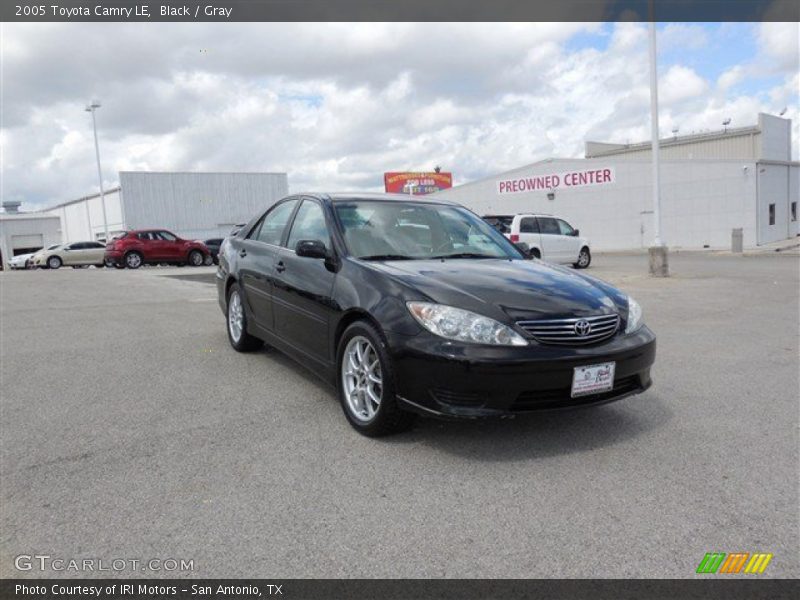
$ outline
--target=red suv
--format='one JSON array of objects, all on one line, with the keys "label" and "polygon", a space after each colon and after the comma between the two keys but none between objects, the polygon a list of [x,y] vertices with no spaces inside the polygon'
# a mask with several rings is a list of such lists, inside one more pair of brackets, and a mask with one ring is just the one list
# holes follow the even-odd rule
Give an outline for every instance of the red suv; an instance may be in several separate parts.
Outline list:
[{"label": "red suv", "polygon": [[185,240],[166,230],[154,230],[129,231],[117,237],[106,245],[105,256],[105,262],[107,266],[125,267],[135,269],[146,263],[168,263],[183,264],[187,263],[194,266],[202,266],[210,254],[209,250],[203,242]]}]

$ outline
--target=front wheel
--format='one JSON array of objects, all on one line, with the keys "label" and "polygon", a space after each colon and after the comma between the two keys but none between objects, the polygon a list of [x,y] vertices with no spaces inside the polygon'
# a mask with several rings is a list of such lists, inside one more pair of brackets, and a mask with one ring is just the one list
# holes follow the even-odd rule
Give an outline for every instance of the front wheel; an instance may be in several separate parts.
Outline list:
[{"label": "front wheel", "polygon": [[591,256],[589,248],[583,247],[580,252],[578,258],[577,262],[573,264],[574,268],[579,269],[585,269],[590,265],[591,261]]},{"label": "front wheel", "polygon": [[348,421],[359,433],[371,437],[378,437],[406,430],[411,427],[415,419],[415,415],[403,410],[399,407],[396,399],[392,364],[382,337],[372,325],[363,321],[357,321],[346,329],[339,343],[337,352],[338,390],[341,405]]},{"label": "front wheel", "polygon": [[202,252],[198,250],[193,250],[189,253],[188,260],[189,264],[196,267],[203,265],[205,258]]},{"label": "front wheel", "polygon": [[237,352],[250,352],[258,349],[263,345],[263,341],[247,333],[247,321],[240,289],[238,285],[234,283],[230,288],[228,293],[227,310],[227,321],[228,325],[227,330],[230,344]]},{"label": "front wheel", "polygon": [[48,258],[47,263],[48,268],[53,269],[57,269],[61,267],[62,265],[62,261],[59,257],[55,256],[51,256],[53,257]]}]

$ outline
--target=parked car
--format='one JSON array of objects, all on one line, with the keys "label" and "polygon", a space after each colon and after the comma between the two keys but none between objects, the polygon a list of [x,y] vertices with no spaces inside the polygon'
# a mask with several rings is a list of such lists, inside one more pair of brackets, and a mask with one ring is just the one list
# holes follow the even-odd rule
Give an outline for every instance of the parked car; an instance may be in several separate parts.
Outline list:
[{"label": "parked car", "polygon": [[95,241],[87,241],[85,242],[77,242],[49,247],[36,253],[32,259],[32,268],[42,268],[57,269],[62,266],[82,267],[92,265],[99,267],[104,267],[104,255],[105,247],[103,243]]},{"label": "parked car", "polygon": [[185,240],[166,230],[160,229],[151,229],[126,232],[118,236],[105,246],[105,262],[107,266],[125,267],[135,269],[144,264],[170,263],[175,264],[189,264],[193,266],[202,266],[210,253],[204,242]]},{"label": "parked car", "polygon": [[213,239],[208,239],[204,242],[209,251],[213,264],[218,264],[218,256],[219,250],[224,238],[211,238]]},{"label": "parked car", "polygon": [[579,230],[573,228],[566,220],[550,215],[524,214],[515,215],[487,215],[483,218],[514,243],[523,243],[527,245],[531,256],[555,263],[572,265],[576,268],[587,268],[591,262],[591,251],[588,239],[580,237]]},{"label": "parked car", "polygon": [[409,427],[415,414],[473,418],[599,404],[642,392],[651,385],[650,369],[655,359],[655,335],[642,323],[642,312],[636,301],[603,281],[527,257],[485,221],[459,205],[437,199],[378,194],[290,196],[256,217],[235,237],[224,240],[217,277],[219,304],[226,317],[229,342],[236,351],[257,350],[264,342],[284,352],[335,386],[346,418],[361,433],[375,437]]},{"label": "parked car", "polygon": [[26,253],[24,254],[16,255],[11,258],[8,262],[10,269],[15,270],[22,270],[28,268],[30,263],[30,259],[34,256],[34,253]]}]

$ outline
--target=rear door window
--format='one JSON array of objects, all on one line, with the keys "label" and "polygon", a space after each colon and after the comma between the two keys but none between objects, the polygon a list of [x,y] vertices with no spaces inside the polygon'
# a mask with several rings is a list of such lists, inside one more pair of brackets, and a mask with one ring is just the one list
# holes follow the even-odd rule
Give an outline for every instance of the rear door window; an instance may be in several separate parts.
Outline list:
[{"label": "rear door window", "polygon": [[261,242],[273,245],[280,245],[287,224],[299,200],[294,199],[282,203],[270,210],[262,221],[257,231],[251,232],[251,239],[255,239]]},{"label": "rear door window", "polygon": [[537,221],[535,217],[526,217],[521,219],[520,228],[520,233],[539,233],[539,227]]}]

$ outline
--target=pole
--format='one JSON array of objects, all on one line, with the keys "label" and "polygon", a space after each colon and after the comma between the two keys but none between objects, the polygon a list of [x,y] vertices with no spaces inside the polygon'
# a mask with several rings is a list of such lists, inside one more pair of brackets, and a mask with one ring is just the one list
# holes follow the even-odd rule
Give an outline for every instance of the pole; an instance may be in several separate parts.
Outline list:
[{"label": "pole", "polygon": [[660,203],[660,155],[658,109],[657,72],[656,31],[655,23],[652,19],[649,24],[650,30],[649,34],[650,64],[650,89],[652,157],[653,202],[654,224],[654,245],[658,247],[663,245],[661,237]]},{"label": "pole", "polygon": [[94,139],[96,154],[97,167],[102,211],[105,240],[107,244],[109,240],[109,234],[103,185],[100,157],[95,114],[96,107],[94,101],[90,107],[90,111],[92,116]]},{"label": "pole", "polygon": [[660,182],[660,170],[658,108],[657,77],[656,26],[654,11],[654,1],[650,0],[649,44],[650,66],[651,133],[652,161],[653,214],[654,222],[654,245],[649,248],[649,274],[656,277],[669,277],[668,250],[663,241],[661,229]]}]

